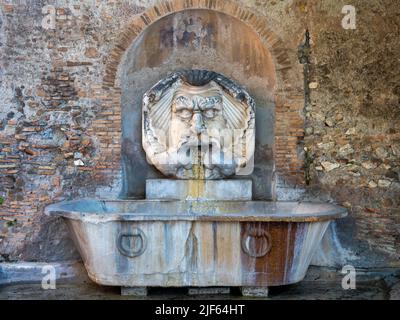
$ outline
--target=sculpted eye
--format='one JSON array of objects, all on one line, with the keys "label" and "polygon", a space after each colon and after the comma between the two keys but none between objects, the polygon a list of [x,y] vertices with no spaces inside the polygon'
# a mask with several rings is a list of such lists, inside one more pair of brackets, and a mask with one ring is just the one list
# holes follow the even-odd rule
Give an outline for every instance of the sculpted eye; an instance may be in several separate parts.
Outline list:
[{"label": "sculpted eye", "polygon": [[192,111],[190,107],[191,103],[190,99],[189,99],[185,96],[182,95],[175,98],[175,108],[174,108],[177,115],[182,119],[187,120],[185,119],[190,119],[192,116]]},{"label": "sculpted eye", "polygon": [[185,109],[181,109],[177,112],[179,117],[183,118],[184,119],[190,119],[192,116],[192,111],[188,109],[184,108]]},{"label": "sculpted eye", "polygon": [[215,117],[218,112],[218,110],[216,109],[210,108],[212,109],[208,109],[203,112],[203,115],[207,118],[211,118]]}]

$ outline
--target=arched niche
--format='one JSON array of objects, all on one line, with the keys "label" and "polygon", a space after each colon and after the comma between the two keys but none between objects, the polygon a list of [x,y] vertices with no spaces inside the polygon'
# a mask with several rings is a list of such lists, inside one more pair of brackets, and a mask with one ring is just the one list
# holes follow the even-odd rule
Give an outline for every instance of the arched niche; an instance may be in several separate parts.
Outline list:
[{"label": "arched niche", "polygon": [[255,199],[269,199],[273,198],[274,144],[275,104],[274,99],[276,80],[275,67],[270,53],[255,32],[243,22],[232,16],[216,11],[204,9],[190,9],[169,14],[146,27],[126,51],[118,68],[117,83],[121,90],[122,134],[122,186],[121,198],[131,197],[140,198],[144,197],[145,179],[163,177],[155,168],[148,164],[142,146],[141,123],[141,107],[143,94],[160,79],[179,69],[205,69],[222,74],[232,79],[247,90],[256,101],[256,139],[255,168],[251,178],[253,182],[253,194]]}]

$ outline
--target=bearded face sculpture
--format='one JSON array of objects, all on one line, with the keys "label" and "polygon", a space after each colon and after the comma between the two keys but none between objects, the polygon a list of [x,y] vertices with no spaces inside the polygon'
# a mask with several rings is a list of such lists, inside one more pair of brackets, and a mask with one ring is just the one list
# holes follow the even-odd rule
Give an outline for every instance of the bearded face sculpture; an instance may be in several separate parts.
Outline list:
[{"label": "bearded face sculpture", "polygon": [[225,77],[216,73],[202,70],[188,70],[175,73],[160,81],[145,94],[143,100],[143,146],[146,153],[148,162],[153,165],[166,176],[184,179],[220,179],[235,175],[246,175],[251,174],[253,167],[254,142],[255,136],[254,102],[247,92]]}]

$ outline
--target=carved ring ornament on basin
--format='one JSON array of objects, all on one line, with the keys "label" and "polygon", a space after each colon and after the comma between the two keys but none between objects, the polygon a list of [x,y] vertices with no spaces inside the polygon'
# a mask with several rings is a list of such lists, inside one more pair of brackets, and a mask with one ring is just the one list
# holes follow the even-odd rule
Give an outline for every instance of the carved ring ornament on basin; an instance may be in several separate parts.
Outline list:
[{"label": "carved ring ornament on basin", "polygon": [[246,231],[242,238],[242,242],[241,243],[243,251],[250,256],[256,258],[260,258],[268,254],[271,249],[272,245],[271,236],[266,230],[252,228],[252,229]]},{"label": "carved ring ornament on basin", "polygon": [[[122,232],[118,235],[116,244],[119,251],[122,255],[132,258],[139,256],[143,254],[147,247],[147,240],[145,234],[139,228],[135,228],[135,229],[129,232]],[[127,246],[123,239],[135,240],[135,243],[131,246]],[[137,240],[139,240],[139,244],[137,246]]]}]

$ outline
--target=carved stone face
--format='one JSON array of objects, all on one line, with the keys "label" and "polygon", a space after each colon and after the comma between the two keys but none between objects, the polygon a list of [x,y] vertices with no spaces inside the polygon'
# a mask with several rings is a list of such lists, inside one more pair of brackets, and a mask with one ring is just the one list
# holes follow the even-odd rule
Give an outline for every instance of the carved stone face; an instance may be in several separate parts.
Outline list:
[{"label": "carved stone face", "polygon": [[178,145],[184,142],[193,147],[201,146],[201,137],[206,135],[214,129],[225,129],[226,125],[222,111],[222,93],[215,83],[199,87],[182,84],[176,92],[173,99],[170,132],[172,145]]},{"label": "carved stone face", "polygon": [[[254,150],[254,109],[252,100],[244,90],[239,91],[228,79],[213,73],[207,73],[214,76],[208,81],[202,81],[200,86],[188,83],[182,74],[175,74],[157,84],[144,96],[143,111],[143,145],[149,162],[154,165],[162,172],[168,176],[185,179],[218,179],[235,174],[241,171],[251,173],[247,167],[252,159]],[[229,89],[247,99],[247,104],[230,95]],[[224,88],[218,82],[226,84],[230,84],[231,88]]]}]

